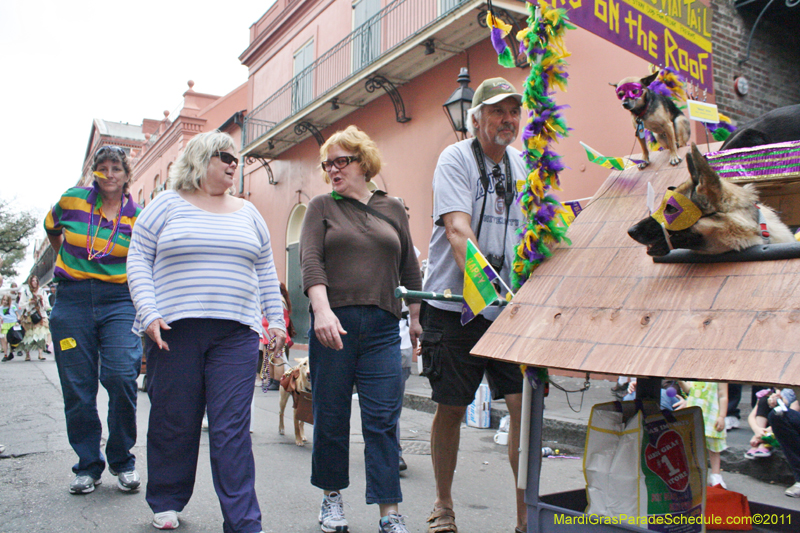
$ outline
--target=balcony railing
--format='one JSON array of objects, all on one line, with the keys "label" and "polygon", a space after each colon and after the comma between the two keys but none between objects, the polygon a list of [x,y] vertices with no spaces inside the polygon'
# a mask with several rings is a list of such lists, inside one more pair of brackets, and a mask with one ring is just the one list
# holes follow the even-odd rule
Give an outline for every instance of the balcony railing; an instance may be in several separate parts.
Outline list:
[{"label": "balcony railing", "polygon": [[323,98],[337,86],[348,79],[356,77],[370,65],[413,38],[451,12],[472,0],[396,0],[388,5],[304,69],[246,116],[244,121],[243,148],[265,135],[276,126],[292,116],[313,102]]}]

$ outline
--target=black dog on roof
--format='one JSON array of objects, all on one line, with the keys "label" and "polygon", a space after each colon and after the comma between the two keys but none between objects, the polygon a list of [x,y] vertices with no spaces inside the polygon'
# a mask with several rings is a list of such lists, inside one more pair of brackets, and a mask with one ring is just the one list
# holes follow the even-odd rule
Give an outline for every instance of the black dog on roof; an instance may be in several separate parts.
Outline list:
[{"label": "black dog on roof", "polygon": [[738,127],[722,145],[721,150],[740,148],[800,140],[800,104],[777,108]]}]

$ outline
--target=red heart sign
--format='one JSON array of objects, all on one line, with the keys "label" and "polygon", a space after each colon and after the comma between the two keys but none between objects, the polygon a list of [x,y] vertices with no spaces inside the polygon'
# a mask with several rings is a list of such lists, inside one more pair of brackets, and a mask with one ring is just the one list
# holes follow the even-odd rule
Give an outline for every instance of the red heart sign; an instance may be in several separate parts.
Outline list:
[{"label": "red heart sign", "polygon": [[675,430],[668,430],[660,435],[655,446],[648,444],[645,450],[645,461],[648,468],[657,475],[673,490],[680,492],[685,491],[689,483],[689,472],[687,459],[682,438]]}]

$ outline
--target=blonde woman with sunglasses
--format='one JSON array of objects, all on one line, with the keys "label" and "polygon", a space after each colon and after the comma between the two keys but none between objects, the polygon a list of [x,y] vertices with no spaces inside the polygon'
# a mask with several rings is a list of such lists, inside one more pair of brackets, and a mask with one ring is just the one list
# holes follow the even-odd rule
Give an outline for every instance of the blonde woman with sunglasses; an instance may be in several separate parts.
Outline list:
[{"label": "blonde woman with sunglasses", "polygon": [[195,480],[203,415],[207,411],[211,467],[224,521],[224,530],[239,533],[257,533],[262,531],[260,510],[255,491],[255,467],[249,430],[262,312],[266,315],[278,352],[283,346],[286,336],[281,296],[268,229],[262,216],[250,202],[231,195],[239,164],[232,137],[214,130],[193,137],[171,168],[166,190],[147,206],[134,230],[129,261],[129,283],[137,314],[134,331],[145,336],[148,390],[151,405],[147,443],[148,478],[146,499],[154,514],[152,525],[158,529],[177,529],[179,514],[191,498]]}]

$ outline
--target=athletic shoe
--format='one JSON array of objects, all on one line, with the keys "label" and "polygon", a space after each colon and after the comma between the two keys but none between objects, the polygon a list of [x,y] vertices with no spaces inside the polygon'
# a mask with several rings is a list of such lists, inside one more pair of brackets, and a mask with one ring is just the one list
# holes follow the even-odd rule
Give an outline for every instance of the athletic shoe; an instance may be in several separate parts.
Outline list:
[{"label": "athletic shoe", "polygon": [[399,459],[399,471],[402,471],[400,472],[407,470],[408,467],[402,456],[400,456]]},{"label": "athletic shoe", "polygon": [[113,469],[109,468],[109,472],[113,475],[117,477],[118,488],[122,491],[130,491],[137,490],[140,485],[140,477],[138,473],[135,469],[129,471],[116,473]]},{"label": "athletic shoe", "polygon": [[267,388],[268,391],[276,391],[280,389],[280,384],[279,380],[271,379],[270,378]]},{"label": "athletic shoe", "polygon": [[153,527],[162,530],[170,530],[177,529],[179,525],[178,515],[176,511],[171,510],[158,513],[155,513],[152,522]]},{"label": "athletic shoe", "polygon": [[326,533],[348,533],[348,524],[344,516],[343,501],[341,494],[337,492],[332,492],[328,495],[323,497],[319,517],[319,521],[322,531]]},{"label": "athletic shoe", "polygon": [[800,498],[800,482],[798,482],[786,489],[785,494],[786,496],[796,498]]},{"label": "athletic shoe", "polygon": [[6,362],[11,360],[15,357],[14,356],[13,352],[10,352],[10,353],[2,358],[2,362]]},{"label": "athletic shoe", "polygon": [[97,486],[102,484],[101,479],[96,479],[87,474],[88,475],[77,475],[71,483],[69,487],[69,492],[72,494],[85,494],[93,492]]},{"label": "athletic shoe", "polygon": [[404,522],[404,517],[393,511],[385,517],[381,518],[379,525],[379,533],[409,533]]},{"label": "athletic shoe", "polygon": [[728,489],[723,479],[721,474],[714,474],[709,472],[708,477],[708,486],[713,486],[720,485],[724,489]]},{"label": "athletic shoe", "polygon": [[733,429],[738,429],[740,426],[740,422],[738,418],[733,416],[725,416],[725,427],[727,432]]}]

